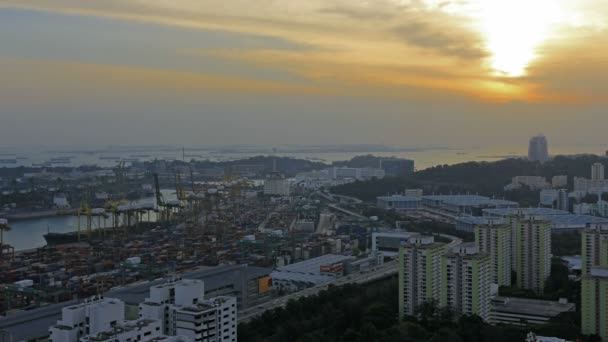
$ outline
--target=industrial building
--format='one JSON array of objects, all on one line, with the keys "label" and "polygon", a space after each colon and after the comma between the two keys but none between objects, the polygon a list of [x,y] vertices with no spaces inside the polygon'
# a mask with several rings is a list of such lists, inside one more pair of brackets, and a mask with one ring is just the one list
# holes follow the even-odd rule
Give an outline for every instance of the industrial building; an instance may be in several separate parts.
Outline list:
[{"label": "industrial building", "polygon": [[522,326],[539,325],[546,324],[552,319],[565,312],[574,312],[576,308],[575,303],[570,303],[566,300],[552,301],[522,298],[508,297],[496,297],[491,300],[491,309],[489,322],[493,324],[505,324]]},{"label": "industrial building", "polygon": [[402,231],[394,231],[392,232],[376,232],[372,233],[371,248],[372,253],[381,253],[387,257],[397,257],[399,253],[400,246],[404,243],[408,242],[411,237],[418,235],[417,233],[408,232]]},{"label": "industrial building", "polygon": [[488,197],[475,195],[431,195],[431,196],[422,196],[422,204],[425,209],[454,217],[461,216],[482,216],[484,209],[493,208],[517,208],[519,205],[515,202],[497,199],[493,199]]},{"label": "industrial building", "polygon": [[470,233],[474,233],[477,226],[481,226],[491,224],[495,225],[502,224],[506,223],[506,220],[501,218],[485,217],[481,216],[460,216],[455,219],[455,224],[456,230],[465,232]]},{"label": "industrial building", "polygon": [[393,209],[398,211],[417,210],[421,209],[422,200],[418,197],[413,197],[398,195],[393,195],[389,196],[385,196],[377,197],[377,206],[385,210],[389,210]]},{"label": "industrial building", "polygon": [[350,262],[354,260],[354,257],[342,255],[329,254],[296,263],[280,267],[271,273],[274,288],[278,291],[291,292],[295,292],[310,287],[330,281],[345,274]]},{"label": "industrial building", "polygon": [[[224,265],[211,268],[207,268],[182,274],[182,279],[194,279],[203,280],[205,284],[205,297],[228,296],[237,298],[237,305],[239,309],[254,306],[260,301],[267,299],[272,293],[272,287],[268,288],[267,284],[270,280],[270,274],[273,270],[269,268],[254,267],[246,265]],[[115,289],[106,293],[107,297],[117,298],[122,300],[128,305],[137,305],[145,300],[150,288],[163,283],[163,280],[154,281]]]}]

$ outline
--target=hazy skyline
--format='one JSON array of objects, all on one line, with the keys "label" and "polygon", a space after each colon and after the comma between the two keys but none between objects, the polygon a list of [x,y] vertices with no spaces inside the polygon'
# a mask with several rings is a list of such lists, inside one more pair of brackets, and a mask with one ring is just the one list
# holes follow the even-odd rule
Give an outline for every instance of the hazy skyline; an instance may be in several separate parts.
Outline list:
[{"label": "hazy skyline", "polygon": [[474,1],[398,0],[357,1],[345,0],[272,1],[216,0],[199,1],[187,0],[117,0],[95,1],[65,0],[0,0],[0,145],[215,144],[382,144],[403,146],[444,145],[526,145],[529,137],[541,132],[548,136],[550,144],[606,144],[605,133],[608,117],[605,108],[608,97],[608,2],[597,0]]}]

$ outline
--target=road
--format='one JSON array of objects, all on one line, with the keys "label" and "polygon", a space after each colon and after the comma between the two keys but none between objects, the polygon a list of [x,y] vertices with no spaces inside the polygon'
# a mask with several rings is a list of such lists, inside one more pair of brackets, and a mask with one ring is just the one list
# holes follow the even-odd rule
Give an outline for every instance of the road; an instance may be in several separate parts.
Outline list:
[{"label": "road", "polygon": [[[363,284],[368,283],[398,274],[398,260],[395,259],[373,268],[365,273],[356,273],[335,279],[330,282],[325,283],[277,298],[262,304],[238,312],[238,322],[243,323],[247,322],[253,318],[262,314],[266,311],[285,306],[291,300],[296,300],[300,298],[316,295],[321,291],[328,289],[329,285],[340,286],[350,284]],[[443,234],[439,234],[439,236],[453,240],[445,247],[449,249],[462,243],[461,238]]]},{"label": "road", "polygon": [[238,322],[242,323],[246,322],[268,310],[271,310],[279,307],[283,307],[291,300],[296,300],[300,298],[316,295],[321,291],[328,289],[329,285],[340,286],[349,284],[364,284],[392,276],[398,273],[397,261],[393,260],[375,268],[368,272],[364,273],[357,273],[338,278],[330,282],[325,283],[294,293],[283,296],[257,306],[243,310],[238,312]]}]

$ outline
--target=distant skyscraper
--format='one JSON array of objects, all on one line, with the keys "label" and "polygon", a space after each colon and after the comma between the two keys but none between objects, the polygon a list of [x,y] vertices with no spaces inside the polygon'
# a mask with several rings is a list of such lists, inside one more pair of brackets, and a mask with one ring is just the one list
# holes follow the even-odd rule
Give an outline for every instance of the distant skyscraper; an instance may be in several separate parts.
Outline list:
[{"label": "distant skyscraper", "polygon": [[529,142],[529,147],[528,156],[529,160],[534,161],[546,162],[549,158],[548,151],[548,145],[546,137],[542,135],[537,135],[539,136],[532,137]]},{"label": "distant skyscraper", "polygon": [[413,174],[415,169],[413,160],[401,159],[388,159],[384,160],[380,160],[380,168],[384,170],[386,176],[393,177],[400,177],[407,176]]},{"label": "distant skyscraper", "polygon": [[569,211],[569,194],[567,189],[561,189],[559,190],[558,191],[557,204],[557,208],[556,209],[565,211]]},{"label": "distant skyscraper", "polygon": [[605,179],[604,174],[604,165],[601,163],[595,163],[592,165],[591,180],[594,181],[600,181]]}]

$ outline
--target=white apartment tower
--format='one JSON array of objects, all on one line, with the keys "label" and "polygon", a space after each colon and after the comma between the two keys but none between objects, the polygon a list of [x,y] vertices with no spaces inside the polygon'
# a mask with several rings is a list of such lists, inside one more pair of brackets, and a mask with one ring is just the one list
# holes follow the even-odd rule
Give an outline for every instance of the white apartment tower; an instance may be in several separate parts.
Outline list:
[{"label": "white apartment tower", "polygon": [[441,306],[451,308],[455,313],[464,315],[471,314],[477,315],[485,321],[489,320],[491,296],[490,292],[491,284],[491,263],[490,256],[484,253],[480,253],[474,242],[453,247],[451,251],[445,254],[442,259],[442,277]]},{"label": "white apartment tower", "polygon": [[417,308],[426,301],[439,301],[441,292],[441,258],[445,248],[445,244],[435,242],[433,237],[423,236],[416,236],[408,239],[406,243],[402,244],[399,250],[399,311],[400,317],[415,315]]},{"label": "white apartment tower", "polygon": [[546,162],[549,158],[548,149],[548,145],[546,137],[543,135],[537,135],[539,136],[532,137],[529,142],[529,147],[528,156],[529,160],[534,161]]},{"label": "white apartment tower", "polygon": [[237,340],[236,329],[236,303],[236,297],[216,297],[208,300],[204,300],[204,283],[200,280],[183,279],[151,287],[149,297],[139,305],[141,318],[162,320],[162,328],[165,335],[178,335],[191,338],[195,341],[212,342],[232,342]]}]

